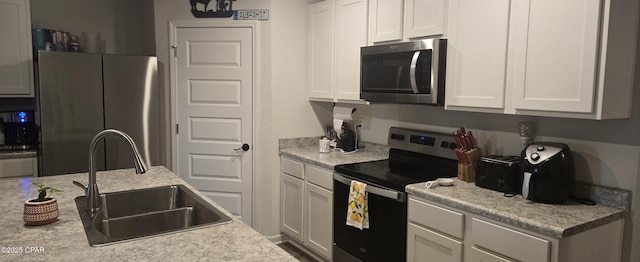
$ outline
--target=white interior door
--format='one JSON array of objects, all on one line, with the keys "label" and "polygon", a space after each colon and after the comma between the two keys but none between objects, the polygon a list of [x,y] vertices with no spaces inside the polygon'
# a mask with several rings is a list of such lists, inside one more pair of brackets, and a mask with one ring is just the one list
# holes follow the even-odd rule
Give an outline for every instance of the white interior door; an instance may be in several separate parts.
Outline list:
[{"label": "white interior door", "polygon": [[[252,167],[253,109],[254,43],[255,26],[238,24],[194,23],[190,24],[172,23],[172,70],[178,127],[177,139],[177,170],[180,177],[249,225],[252,225]],[[250,147],[243,150],[244,143]]]}]

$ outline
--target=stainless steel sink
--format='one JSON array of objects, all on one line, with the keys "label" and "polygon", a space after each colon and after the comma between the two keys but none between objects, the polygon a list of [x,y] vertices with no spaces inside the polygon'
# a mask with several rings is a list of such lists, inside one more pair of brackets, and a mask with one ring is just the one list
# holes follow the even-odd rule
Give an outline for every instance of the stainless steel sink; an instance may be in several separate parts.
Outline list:
[{"label": "stainless steel sink", "polygon": [[86,210],[85,196],[76,197],[75,200],[90,246],[99,246],[124,241],[187,230],[231,222],[231,218],[210,204],[182,184],[135,190],[99,194],[102,209],[92,217]]}]

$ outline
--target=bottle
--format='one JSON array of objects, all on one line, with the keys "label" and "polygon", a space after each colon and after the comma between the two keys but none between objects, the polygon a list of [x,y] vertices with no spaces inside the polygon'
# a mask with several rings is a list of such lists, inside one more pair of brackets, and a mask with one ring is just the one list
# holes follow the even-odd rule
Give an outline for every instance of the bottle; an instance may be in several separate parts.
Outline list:
[{"label": "bottle", "polygon": [[4,126],[4,122],[3,118],[0,118],[0,145],[4,145],[5,143]]}]

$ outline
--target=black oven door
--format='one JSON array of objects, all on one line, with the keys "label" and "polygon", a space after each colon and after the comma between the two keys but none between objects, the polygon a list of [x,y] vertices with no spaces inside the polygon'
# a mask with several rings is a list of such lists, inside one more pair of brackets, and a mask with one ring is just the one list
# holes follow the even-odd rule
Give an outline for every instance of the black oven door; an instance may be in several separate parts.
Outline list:
[{"label": "black oven door", "polygon": [[407,220],[406,193],[384,188],[377,185],[367,183],[367,187],[369,214],[369,228],[361,230],[346,224],[347,208],[350,180],[358,180],[342,174],[334,173],[334,191],[333,195],[334,213],[333,219],[334,239],[333,261],[353,261],[357,259],[364,261],[406,261],[406,230]]}]

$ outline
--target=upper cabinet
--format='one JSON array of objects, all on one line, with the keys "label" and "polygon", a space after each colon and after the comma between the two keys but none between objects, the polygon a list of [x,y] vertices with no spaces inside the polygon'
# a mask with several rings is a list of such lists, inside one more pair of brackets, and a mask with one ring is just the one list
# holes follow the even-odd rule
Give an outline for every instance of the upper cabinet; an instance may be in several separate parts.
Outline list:
[{"label": "upper cabinet", "polygon": [[490,0],[480,1],[458,0],[449,0],[449,10],[445,105],[449,108],[453,106],[462,106],[478,108],[504,109],[504,95],[506,88],[506,81],[507,53],[509,30],[510,0]]},{"label": "upper cabinet", "polygon": [[369,28],[369,45],[379,42],[392,41],[398,41],[402,40],[403,36],[404,0],[369,0],[369,14],[370,20],[368,30]]},{"label": "upper cabinet", "polygon": [[435,35],[441,35],[445,34],[446,27],[447,1],[445,0],[406,0],[404,25],[405,31],[405,39],[417,38]]},{"label": "upper cabinet", "polygon": [[410,40],[416,38],[421,38],[436,35],[444,35],[446,27],[447,4],[445,0],[369,0],[369,45],[383,42],[392,41]]},{"label": "upper cabinet", "polygon": [[317,101],[350,102],[360,102],[360,48],[367,45],[367,36],[368,0],[330,0],[310,5],[310,24],[309,93],[309,99]]},{"label": "upper cabinet", "polygon": [[593,112],[597,86],[598,50],[601,19],[601,0],[576,0],[550,1],[528,0],[525,4],[519,3],[514,11],[514,39],[512,51],[513,57],[513,107],[517,109],[542,110],[562,112],[568,112],[589,113]]},{"label": "upper cabinet", "polygon": [[32,67],[33,69],[32,55],[32,50],[29,0],[0,0],[0,41],[0,71],[0,97],[34,97],[34,92]]},{"label": "upper cabinet", "polygon": [[449,4],[446,109],[574,118],[597,119],[624,118],[630,117],[635,58],[632,54],[636,53],[638,6],[637,1],[612,0],[566,0],[561,2],[550,0],[529,0],[521,1],[499,0],[484,1],[480,4],[472,0],[450,0]]},{"label": "upper cabinet", "polygon": [[325,1],[310,6],[309,24],[310,26],[309,50],[310,54],[309,61],[309,97],[311,98],[332,100],[334,96],[333,88],[335,79],[334,56],[335,52],[335,43],[334,22],[335,10],[333,1]]}]

